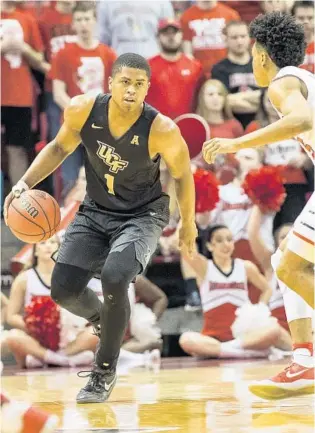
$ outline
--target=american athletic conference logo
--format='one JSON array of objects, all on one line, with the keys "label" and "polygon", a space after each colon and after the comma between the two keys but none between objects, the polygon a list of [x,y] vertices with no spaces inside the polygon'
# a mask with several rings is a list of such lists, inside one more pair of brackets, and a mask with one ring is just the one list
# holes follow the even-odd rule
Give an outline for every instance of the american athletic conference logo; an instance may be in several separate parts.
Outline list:
[{"label": "american athletic conference logo", "polygon": [[109,171],[116,174],[120,171],[124,170],[128,165],[129,163],[128,161],[124,161],[120,156],[120,155],[115,152],[115,148],[107,144],[98,141],[99,149],[98,147],[97,156],[109,167]]}]

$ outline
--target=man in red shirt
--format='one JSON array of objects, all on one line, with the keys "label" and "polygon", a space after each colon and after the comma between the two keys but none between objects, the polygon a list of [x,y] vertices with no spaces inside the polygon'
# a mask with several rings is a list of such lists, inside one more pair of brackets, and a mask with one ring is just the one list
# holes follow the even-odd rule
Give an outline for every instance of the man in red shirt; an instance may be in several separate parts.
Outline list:
[{"label": "man in red shirt", "polygon": [[34,19],[18,9],[14,1],[2,2],[0,33],[1,57],[1,123],[5,130],[5,142],[8,159],[8,170],[11,183],[15,184],[28,167],[28,153],[33,147],[31,127],[33,98],[33,87],[31,71],[31,67],[41,69],[43,64],[43,45],[37,25]]},{"label": "man in red shirt", "polygon": [[[108,79],[111,73],[112,66],[116,58],[115,52],[109,47],[101,43],[94,37],[96,25],[96,12],[93,4],[86,2],[78,2],[73,10],[73,27],[77,36],[77,41],[72,43],[68,43],[52,58],[51,75],[53,82],[53,98],[58,105],[63,111],[69,104],[72,97],[92,91],[99,93],[103,93],[108,91]],[[78,176],[79,170],[83,162],[83,157],[82,150],[79,146],[76,151],[69,156],[64,162],[61,167],[61,174],[63,185],[63,197],[72,188]]]},{"label": "man in red shirt", "polygon": [[[45,50],[45,56],[48,62],[51,63],[52,57],[65,46],[66,43],[74,42],[77,38],[72,28],[72,10],[75,4],[75,1],[57,1],[55,7],[45,8],[39,18],[39,27],[44,44]],[[48,141],[52,140],[56,135],[60,127],[61,121],[61,109],[54,101],[52,93],[52,82],[49,74],[47,74],[45,84],[45,107],[48,123]]]},{"label": "man in red shirt", "polygon": [[183,46],[185,54],[191,54],[202,63],[205,72],[211,72],[212,66],[227,56],[226,46],[223,34],[223,30],[228,22],[239,20],[240,16],[235,10],[228,6],[217,1],[206,1],[196,0],[196,4],[187,9],[183,14],[181,18],[182,28],[183,26],[184,42]]},{"label": "man in red shirt", "polygon": [[200,83],[203,74],[200,62],[182,53],[182,45],[183,35],[179,21],[165,19],[159,22],[158,33],[158,39],[162,53],[148,60],[152,71],[151,84],[146,100],[163,114],[173,119],[182,114],[188,113],[194,110],[194,102]]},{"label": "man in red shirt", "polygon": [[306,54],[304,62],[301,67],[315,74],[315,58],[314,35],[314,0],[310,1],[297,1],[294,5],[292,12],[298,23],[303,24],[305,33],[305,38],[307,43]]}]

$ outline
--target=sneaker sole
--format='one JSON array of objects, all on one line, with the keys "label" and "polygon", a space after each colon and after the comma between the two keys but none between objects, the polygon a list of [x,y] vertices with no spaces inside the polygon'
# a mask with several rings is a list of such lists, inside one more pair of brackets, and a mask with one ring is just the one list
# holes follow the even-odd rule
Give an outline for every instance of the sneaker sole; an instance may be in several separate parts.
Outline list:
[{"label": "sneaker sole", "polygon": [[296,396],[307,395],[314,394],[315,390],[313,385],[309,385],[305,387],[296,389],[286,389],[275,386],[263,385],[250,385],[249,388],[250,392],[259,397],[268,400],[276,400],[288,398]]},{"label": "sneaker sole", "polygon": [[99,398],[88,398],[84,400],[83,399],[79,400],[76,400],[76,403],[79,404],[99,403],[102,403],[108,400],[116,384],[117,380],[117,376],[116,374],[115,380],[111,387],[111,388],[107,393],[105,397],[101,399]]}]

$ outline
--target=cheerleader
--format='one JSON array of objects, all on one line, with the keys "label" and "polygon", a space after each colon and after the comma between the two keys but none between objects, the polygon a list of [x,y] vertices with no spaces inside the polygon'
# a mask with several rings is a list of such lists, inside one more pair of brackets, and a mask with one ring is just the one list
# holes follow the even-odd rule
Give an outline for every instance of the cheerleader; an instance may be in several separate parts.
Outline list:
[{"label": "cheerleader", "polygon": [[86,329],[86,321],[62,309],[53,302],[50,296],[51,275],[55,264],[51,257],[59,247],[59,238],[55,236],[34,246],[31,266],[17,276],[12,285],[7,310],[7,323],[14,329],[10,331],[6,339],[6,344],[14,355],[19,366],[29,368],[42,367],[46,364],[61,366],[73,366],[90,364],[93,360],[93,350],[97,336],[91,336]]},{"label": "cheerleader", "polygon": [[[270,319],[270,313],[266,305],[271,297],[271,290],[265,278],[253,263],[238,258],[233,259],[234,242],[231,230],[224,225],[218,225],[210,228],[207,239],[206,247],[211,256],[210,260],[199,254],[193,257],[182,254],[186,263],[195,273],[200,292],[204,319],[204,324],[201,333],[193,332],[185,332],[180,338],[180,345],[184,351],[191,355],[196,356],[216,358],[231,358],[260,357],[267,356],[269,348],[277,343],[281,329],[275,320]],[[249,301],[247,286],[248,282],[253,282],[260,291],[259,305],[255,306],[251,305]]]},{"label": "cheerleader", "polygon": [[[253,205],[252,201],[243,190],[242,185],[247,174],[252,170],[259,169],[262,165],[262,154],[256,149],[245,149],[238,151],[235,157],[238,163],[237,174],[233,181],[225,185],[219,186],[219,195],[220,199],[215,209],[210,213],[206,213],[197,215],[197,222],[200,228],[205,228],[210,224],[222,224],[227,226],[231,230],[235,245],[233,256],[245,260],[249,260],[254,263],[259,267],[260,265],[252,251],[248,239],[247,226]],[[273,222],[275,213],[271,213],[263,216],[259,231],[272,251],[274,247],[272,232]],[[259,290],[255,284],[249,286],[249,296],[252,302],[257,302],[259,295]]]}]

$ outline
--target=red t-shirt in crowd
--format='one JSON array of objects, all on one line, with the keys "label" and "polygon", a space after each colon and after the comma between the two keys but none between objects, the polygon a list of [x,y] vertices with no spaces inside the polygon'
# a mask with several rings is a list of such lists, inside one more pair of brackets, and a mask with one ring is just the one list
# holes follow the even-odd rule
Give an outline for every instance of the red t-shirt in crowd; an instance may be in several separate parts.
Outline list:
[{"label": "red t-shirt in crowd", "polygon": [[[72,28],[72,14],[63,14],[54,8],[48,8],[44,10],[39,19],[39,27],[45,47],[45,55],[48,62],[50,63],[53,56],[63,48],[64,48],[66,43],[76,42],[77,38]],[[45,88],[48,92],[52,92],[52,84],[48,75],[46,78]]]},{"label": "red t-shirt in crowd", "polygon": [[307,45],[306,53],[303,65],[301,65],[301,68],[305,69],[313,73],[314,75],[315,71],[315,43],[314,41]]},{"label": "red t-shirt in crowd", "polygon": [[241,20],[245,21],[246,23],[250,23],[254,18],[262,12],[261,6],[261,2],[257,0],[253,0],[247,1],[242,0],[238,1],[239,0],[233,0],[231,3],[231,0],[221,2],[231,7],[237,11],[239,13]]},{"label": "red t-shirt in crowd", "polygon": [[116,54],[111,48],[103,44],[99,43],[95,49],[85,49],[81,47],[76,43],[69,43],[52,58],[52,67],[50,73],[52,80],[57,79],[65,83],[67,93],[71,98],[80,94],[83,94],[93,90],[101,92],[108,92],[108,78],[111,72],[113,63],[116,59]]},{"label": "red t-shirt in crowd", "polygon": [[213,65],[225,58],[227,54],[226,46],[222,32],[226,24],[231,21],[240,19],[239,14],[232,8],[224,4],[218,3],[215,7],[209,10],[202,10],[197,5],[193,5],[184,12],[181,18],[181,22],[183,30],[184,40],[191,41],[194,56],[202,63],[204,69],[207,73],[211,71]]},{"label": "red t-shirt in crowd", "polygon": [[173,119],[182,114],[188,113],[194,110],[195,95],[197,94],[203,74],[201,65],[199,61],[190,58],[183,53],[178,61],[171,61],[164,59],[161,54],[149,59],[152,75],[151,76],[151,85],[145,101],[152,105],[163,114],[168,116]]},{"label": "red t-shirt in crowd", "polygon": [[[31,107],[33,104],[33,88],[31,71],[28,63],[21,54],[6,53],[1,56],[1,106]],[[38,26],[34,18],[30,15],[17,9],[12,12],[1,12],[1,39],[12,38],[22,40],[29,45],[36,51],[43,52],[44,49]]]},{"label": "red t-shirt in crowd", "polygon": [[244,131],[242,126],[240,122],[234,118],[226,120],[225,120],[223,124],[213,124],[209,123],[210,129],[211,138],[219,137],[220,138],[231,138],[231,139],[239,137],[243,135]]}]

